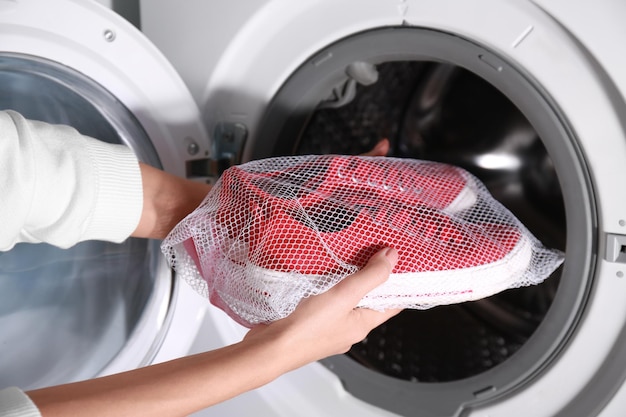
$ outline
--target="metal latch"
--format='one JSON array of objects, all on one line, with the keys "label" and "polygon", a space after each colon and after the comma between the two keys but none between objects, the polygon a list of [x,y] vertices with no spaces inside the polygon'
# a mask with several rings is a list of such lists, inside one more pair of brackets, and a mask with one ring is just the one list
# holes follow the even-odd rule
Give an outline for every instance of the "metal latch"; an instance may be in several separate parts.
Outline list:
[{"label": "metal latch", "polygon": [[611,234],[607,234],[606,248],[606,252],[605,259],[610,262],[626,263],[626,235]]},{"label": "metal latch", "polygon": [[187,177],[207,177],[212,181],[216,180],[226,169],[241,162],[241,157],[247,137],[247,127],[241,123],[221,122],[216,125],[213,133],[211,154],[210,158],[192,160],[187,162]]}]

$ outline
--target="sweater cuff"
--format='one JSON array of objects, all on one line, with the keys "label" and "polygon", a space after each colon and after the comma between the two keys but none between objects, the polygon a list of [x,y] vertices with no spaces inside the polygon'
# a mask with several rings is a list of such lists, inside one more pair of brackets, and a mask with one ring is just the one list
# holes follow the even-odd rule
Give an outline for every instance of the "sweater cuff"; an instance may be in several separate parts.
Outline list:
[{"label": "sweater cuff", "polygon": [[23,417],[41,417],[39,410],[29,397],[20,389],[16,387],[11,387],[0,390],[0,415],[4,417],[11,417],[16,416]]},{"label": "sweater cuff", "polygon": [[131,149],[123,145],[113,145],[93,140],[88,143],[87,150],[95,170],[98,181],[94,207],[88,223],[83,230],[82,240],[102,240],[120,243],[128,238],[138,225],[141,216],[143,205],[143,196],[141,174],[138,161]]}]

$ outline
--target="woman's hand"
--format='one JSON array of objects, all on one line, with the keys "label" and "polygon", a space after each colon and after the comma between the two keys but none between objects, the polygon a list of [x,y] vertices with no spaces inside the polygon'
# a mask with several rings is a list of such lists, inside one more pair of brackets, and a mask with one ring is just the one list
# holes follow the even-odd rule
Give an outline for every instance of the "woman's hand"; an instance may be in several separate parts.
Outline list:
[{"label": "woman's hand", "polygon": [[383,138],[369,151],[361,155],[366,156],[386,156],[388,153],[390,149],[390,144],[388,139],[387,138]]},{"label": "woman's hand", "polygon": [[283,374],[318,359],[347,351],[351,345],[363,339],[372,329],[399,312],[400,310],[376,311],[355,307],[363,296],[386,280],[397,260],[397,252],[393,249],[384,249],[373,256],[362,270],[348,277],[323,294],[305,299],[290,316],[265,326],[259,326],[250,331],[243,341],[223,348],[110,376],[32,391],[28,393],[45,417],[87,416],[91,417],[132,415],[167,416],[185,416],[263,385]]},{"label": "woman's hand", "polygon": [[290,316],[267,325],[260,325],[252,329],[246,337],[246,341],[252,342],[263,338],[283,341],[287,344],[286,352],[293,352],[289,355],[292,362],[286,370],[294,369],[304,364],[348,351],[352,345],[364,339],[371,330],[398,313],[400,310],[377,311],[355,307],[366,294],[379,285],[386,281],[397,261],[398,255],[396,249],[388,248],[377,252],[362,270],[346,278],[326,292],[317,296],[304,299]]}]

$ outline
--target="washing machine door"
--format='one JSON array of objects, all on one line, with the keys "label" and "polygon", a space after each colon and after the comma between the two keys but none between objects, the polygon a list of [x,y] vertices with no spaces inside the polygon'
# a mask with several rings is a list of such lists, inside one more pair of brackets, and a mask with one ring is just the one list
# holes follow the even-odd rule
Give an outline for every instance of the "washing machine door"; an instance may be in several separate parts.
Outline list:
[{"label": "washing machine door", "polygon": [[[131,147],[141,160],[179,175],[186,175],[186,163],[207,153],[208,140],[189,92],[165,58],[132,26],[109,10],[95,3],[83,1],[56,0],[0,2],[0,109],[13,109],[32,119],[75,126],[81,133],[111,143],[120,143]],[[158,241],[129,239],[121,244],[91,241],[63,250],[43,244],[21,244],[0,256],[0,386],[14,385],[29,389],[83,379],[144,365],[152,361],[168,329],[180,292],[160,253]],[[189,342],[183,335],[168,353],[161,353],[162,359],[183,354]],[[193,320],[188,320],[188,336],[193,335]]]},{"label": "washing machine door", "polygon": [[[573,4],[565,0],[404,0],[396,2],[381,0],[244,1],[233,11],[227,1],[190,1],[184,10],[171,0],[143,2],[143,28],[171,59],[193,90],[216,143],[240,137],[239,160],[295,153],[359,153],[386,136],[391,139],[395,155],[439,160],[463,166],[476,174],[546,245],[566,251],[564,268],[540,286],[506,292],[487,300],[420,312],[405,311],[376,330],[348,353],[298,370],[257,391],[260,402],[273,410],[267,415],[454,416],[623,416],[626,399],[625,341],[626,337],[626,195],[620,181],[626,177],[625,60],[617,51],[616,40],[626,38],[622,21],[624,2],[612,0]],[[241,332],[214,316],[225,344],[240,339]],[[232,410],[245,410],[246,402],[233,400]],[[196,52],[192,57],[176,46],[183,43]],[[220,411],[207,410],[204,415],[218,415]]]}]

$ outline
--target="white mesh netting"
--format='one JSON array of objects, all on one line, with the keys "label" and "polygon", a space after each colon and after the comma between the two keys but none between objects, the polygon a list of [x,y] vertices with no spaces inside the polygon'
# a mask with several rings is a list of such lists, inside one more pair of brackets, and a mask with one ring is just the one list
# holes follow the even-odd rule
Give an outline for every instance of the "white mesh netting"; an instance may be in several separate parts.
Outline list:
[{"label": "white mesh netting", "polygon": [[289,315],[303,298],[324,292],[348,275],[360,269],[377,250],[390,245],[398,250],[399,260],[388,281],[371,292],[361,301],[360,306],[376,309],[397,308],[422,309],[483,298],[507,289],[540,283],[564,261],[562,252],[545,248],[511,213],[491,196],[483,184],[463,169],[441,163],[384,157],[309,155],[258,160],[228,169],[196,210],[174,228],[161,247],[173,269],[199,292],[241,324],[247,326],[274,321]]}]

